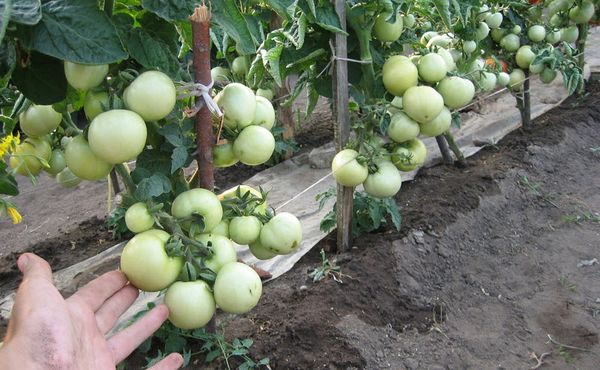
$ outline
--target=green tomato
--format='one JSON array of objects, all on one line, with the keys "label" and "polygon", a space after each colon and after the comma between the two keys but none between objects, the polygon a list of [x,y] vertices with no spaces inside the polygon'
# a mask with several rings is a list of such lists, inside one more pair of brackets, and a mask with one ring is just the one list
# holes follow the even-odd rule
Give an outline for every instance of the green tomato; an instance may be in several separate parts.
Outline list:
[{"label": "green tomato", "polygon": [[569,14],[569,19],[576,24],[582,24],[587,23],[591,20],[594,15],[595,10],[593,2],[588,0],[584,0],[581,4],[574,7],[570,9]]},{"label": "green tomato", "polygon": [[229,238],[229,221],[225,219],[222,219],[220,223],[211,230],[211,234],[214,235],[220,235]]},{"label": "green tomato", "polygon": [[513,34],[509,34],[504,36],[500,42],[500,46],[507,51],[512,52],[514,52],[518,50],[520,46],[520,41],[519,36]]},{"label": "green tomato", "polygon": [[550,83],[556,78],[557,74],[556,70],[553,70],[549,68],[545,68],[540,74],[540,79],[544,84],[548,84]]},{"label": "green tomato", "polygon": [[376,19],[373,30],[375,38],[383,42],[393,42],[399,39],[403,31],[403,21],[402,17],[398,14],[395,19],[393,23],[388,22],[389,14],[380,14]]},{"label": "green tomato", "polygon": [[256,106],[254,119],[251,124],[261,126],[269,130],[273,128],[275,121],[275,111],[272,104],[267,98],[260,96],[256,96]]},{"label": "green tomato", "polygon": [[436,90],[428,86],[416,86],[408,89],[403,96],[403,105],[405,113],[411,118],[419,123],[425,123],[430,121],[436,117],[441,111],[444,106],[444,98]]},{"label": "green tomato", "polygon": [[103,112],[108,108],[109,104],[109,96],[106,92],[102,91],[98,92],[88,91],[86,95],[83,108],[86,116],[91,122],[94,118],[98,115]]},{"label": "green tomato", "polygon": [[335,155],[332,161],[332,170],[333,176],[338,183],[344,186],[350,187],[354,187],[364,182],[368,175],[368,167],[358,162],[356,159],[358,157],[359,153],[351,149],[344,149]]},{"label": "green tomato", "polygon": [[401,111],[400,111],[392,115],[388,128],[387,133],[390,138],[395,142],[400,143],[410,140],[417,137],[420,132],[420,128],[418,123],[413,120]]},{"label": "green tomato", "polygon": [[64,70],[67,81],[74,88],[81,91],[86,91],[98,86],[104,81],[109,69],[109,64],[93,65],[86,65],[65,61],[64,64]]},{"label": "green tomato", "polygon": [[516,54],[516,62],[519,67],[523,69],[528,69],[531,64],[531,62],[535,59],[536,55],[532,50],[530,45],[524,45],[519,48]]},{"label": "green tomato", "polygon": [[195,329],[203,327],[211,320],[216,310],[216,305],[215,300],[207,283],[201,280],[194,281],[178,281],[172,284],[166,292],[164,301],[169,310],[169,321],[176,327],[187,330]]},{"label": "green tomato", "polygon": [[535,42],[539,42],[543,41],[546,36],[546,31],[543,25],[533,25],[528,29],[528,33],[527,34],[530,41]]},{"label": "green tomato", "polygon": [[123,98],[126,107],[138,114],[146,121],[156,121],[164,118],[172,111],[175,106],[176,100],[176,90],[173,81],[164,73],[157,71],[148,71],[139,75],[124,91]]},{"label": "green tomato", "polygon": [[203,259],[205,266],[213,271],[213,272],[218,273],[223,266],[229,263],[237,261],[237,254],[234,246],[230,239],[222,235],[212,233],[210,234],[201,234],[196,236],[195,239],[211,248],[211,257]]},{"label": "green tomato", "polygon": [[382,73],[383,84],[388,92],[396,96],[402,96],[407,89],[418,84],[418,72],[417,67],[406,57],[397,55],[391,57],[386,60],[383,66]]},{"label": "green tomato", "polygon": [[24,141],[16,146],[15,150],[9,160],[9,164],[12,169],[16,170],[17,173],[24,176],[38,175],[45,166],[43,163],[49,161],[52,153],[52,150],[50,144],[42,138],[28,138]]},{"label": "green tomato", "polygon": [[377,198],[385,198],[394,196],[401,189],[402,179],[399,171],[393,163],[388,161],[377,163],[377,172],[369,175],[363,184],[365,191],[370,195]]},{"label": "green tomato", "polygon": [[518,35],[520,34],[522,30],[520,26],[519,25],[515,25],[515,27],[514,25],[511,31],[513,34]]},{"label": "green tomato", "polygon": [[269,88],[266,89],[260,88],[256,90],[256,96],[258,97],[260,96],[265,98],[270,101],[272,101],[274,97],[275,94],[273,90]]},{"label": "green tomato", "polygon": [[428,122],[420,124],[420,133],[427,137],[434,137],[442,134],[446,132],[450,128],[452,119],[452,115],[450,111],[445,107],[443,107],[442,111],[432,120]]},{"label": "green tomato", "polygon": [[231,219],[229,225],[229,234],[231,239],[236,243],[242,245],[247,245],[254,242],[259,238],[262,225],[258,218],[254,216],[239,216]]},{"label": "green tomato", "polygon": [[424,30],[430,30],[432,27],[432,25],[430,21],[426,21],[421,24],[421,28]]},{"label": "green tomato", "polygon": [[233,150],[236,157],[243,163],[247,165],[254,166],[262,164],[268,161],[271,157],[275,148],[275,139],[271,132],[267,129],[261,126],[251,125],[243,129],[235,140],[233,146]]},{"label": "green tomato", "polygon": [[541,6],[533,6],[528,9],[529,20],[532,22],[538,21],[541,17],[543,12]]},{"label": "green tomato", "polygon": [[469,54],[473,53],[476,49],[477,48],[477,44],[476,42],[472,40],[467,40],[469,41],[463,41],[463,51],[468,54]]},{"label": "green tomato", "polygon": [[444,48],[440,48],[437,50],[437,54],[441,56],[444,60],[448,72],[452,72],[452,71],[456,70],[456,63],[450,51]]},{"label": "green tomato", "polygon": [[51,105],[31,105],[28,109],[19,115],[19,120],[20,126],[24,133],[31,138],[42,137],[54,131],[60,124],[62,120],[62,115],[55,111]]},{"label": "green tomato", "polygon": [[258,259],[261,260],[268,260],[278,255],[267,249],[260,243],[260,239],[259,239],[249,245],[250,252]]},{"label": "green tomato", "polygon": [[559,42],[560,42],[561,37],[561,33],[559,29],[558,31],[549,32],[546,36],[546,38],[545,38],[547,42],[554,45],[555,44]]},{"label": "green tomato", "polygon": [[567,42],[568,43],[572,43],[576,42],[579,37],[579,31],[577,26],[575,25],[571,25],[570,27],[564,28],[560,30],[561,34],[561,41]]},{"label": "green tomato", "polygon": [[179,194],[172,203],[171,214],[177,218],[185,218],[195,214],[202,216],[204,220],[204,228],[199,231],[203,233],[207,233],[217,226],[221,220],[223,215],[223,210],[220,202],[217,196],[209,190],[199,188],[195,188]]},{"label": "green tomato", "polygon": [[145,231],[134,236],[125,246],[122,252],[120,260],[120,265],[121,269],[131,283],[136,287],[144,291],[153,292],[163,290],[173,283],[177,278],[183,265],[183,261],[182,257],[171,257],[167,255],[165,248],[166,242],[169,240],[170,236],[167,232],[160,230],[153,229]]},{"label": "green tomato", "polygon": [[57,175],[66,168],[66,162],[63,151],[59,149],[56,149],[52,151],[49,161],[48,159],[49,168],[44,168],[46,172],[52,175]]},{"label": "green tomato", "polygon": [[483,72],[483,76],[479,79],[479,83],[482,91],[488,92],[492,90],[496,87],[497,81],[497,77],[494,73],[488,72]]},{"label": "green tomato", "polygon": [[231,73],[229,69],[224,67],[218,66],[211,69],[211,77],[212,81],[217,82],[229,82],[231,79]]},{"label": "green tomato", "polygon": [[490,32],[490,28],[487,23],[484,22],[480,22],[478,26],[475,34],[475,38],[477,41],[481,41],[485,39],[489,34]]},{"label": "green tomato", "polygon": [[563,14],[559,13],[558,13],[551,16],[549,22],[551,26],[556,27],[560,27],[566,24],[567,23],[567,19]]},{"label": "green tomato", "polygon": [[428,42],[426,46],[429,49],[433,49],[437,47],[447,48],[454,40],[452,37],[446,34],[441,35],[433,36]]},{"label": "green tomato", "polygon": [[238,56],[233,60],[232,65],[232,71],[235,75],[242,76],[246,76],[249,71],[249,67],[250,67],[248,59],[246,56]]},{"label": "green tomato", "polygon": [[519,69],[515,69],[510,73],[509,77],[509,81],[508,86],[511,90],[516,91],[521,91],[523,87],[524,79],[525,81],[526,76],[523,70]]},{"label": "green tomato", "polygon": [[439,83],[437,87],[437,90],[441,95],[446,106],[447,106],[451,109],[457,109],[466,105],[472,101],[475,93],[475,86],[470,80],[456,76],[452,76],[446,78]]},{"label": "green tomato", "polygon": [[70,141],[65,150],[65,157],[67,165],[72,172],[77,176],[85,180],[94,181],[100,180],[104,178],[109,174],[113,167],[113,165],[101,159],[93,152],[88,143],[82,135],[78,135]]},{"label": "green tomato", "polygon": [[134,204],[128,208],[125,214],[125,220],[127,228],[132,232],[137,234],[151,229],[154,225],[154,217],[150,214],[146,204],[142,202],[139,202]]},{"label": "green tomato", "polygon": [[503,16],[502,13],[496,12],[498,13],[488,13],[484,21],[486,22],[491,29],[496,29],[500,28],[501,25],[503,20]]},{"label": "green tomato", "polygon": [[[239,199],[237,195],[239,190],[241,197],[244,197],[246,193],[250,192],[254,196],[262,200],[262,195],[260,191],[251,187],[247,185],[238,185],[227,190],[218,195],[218,199],[221,201],[233,198],[237,198]],[[256,207],[256,211],[262,214],[266,214],[269,206],[266,200]]]},{"label": "green tomato", "polygon": [[217,275],[213,288],[215,301],[219,308],[225,312],[237,314],[246,313],[256,306],[262,293],[262,283],[259,276],[251,267],[239,262],[232,262],[223,266]]},{"label": "green tomato", "polygon": [[401,144],[398,144],[394,149],[391,156],[392,162],[400,171],[408,172],[413,170],[422,165],[426,159],[427,151],[426,147],[422,141],[416,138]]},{"label": "green tomato", "polygon": [[506,33],[506,30],[499,28],[497,29],[495,29],[491,30],[491,36],[493,40],[494,41],[499,44]]},{"label": "green tomato", "polygon": [[434,37],[439,35],[439,33],[435,31],[428,31],[424,33],[423,34],[419,41],[424,46],[426,46],[430,40]]},{"label": "green tomato", "polygon": [[497,77],[497,82],[499,86],[506,86],[509,84],[510,78],[509,74],[505,72],[500,72]]},{"label": "green tomato", "polygon": [[416,20],[413,14],[408,14],[403,16],[402,15],[403,20],[403,24],[406,29],[412,29],[415,24]]},{"label": "green tomato", "polygon": [[77,186],[80,182],[81,184],[82,179],[78,177],[67,167],[66,166],[61,172],[56,175],[56,182],[63,187],[67,188],[71,188]]},{"label": "green tomato", "polygon": [[146,143],[147,133],[146,123],[139,115],[134,112],[126,110],[117,109],[101,113],[91,122],[88,133],[88,139],[90,147],[95,154],[101,159],[112,164],[118,164],[135,159],[141,153],[144,148]]},{"label": "green tomato", "polygon": [[292,253],[300,246],[302,239],[302,226],[299,220],[291,213],[282,212],[276,215],[262,227],[260,234],[260,242],[263,247],[274,253],[283,255]]},{"label": "green tomato", "polygon": [[476,12],[476,20],[478,21],[482,21],[490,14],[490,10],[487,4],[483,4],[482,6],[477,9],[478,8],[474,8],[474,9]]},{"label": "green tomato", "polygon": [[439,54],[435,53],[430,53],[425,55],[419,59],[418,66],[419,77],[423,80],[430,83],[435,83],[443,79],[446,75],[448,71],[444,59]]},{"label": "green tomato", "polygon": [[545,68],[544,64],[542,63],[538,63],[534,64],[529,65],[529,69],[530,73],[535,74],[540,74]]},{"label": "green tomato", "polygon": [[224,124],[231,129],[241,128],[250,125],[254,119],[256,107],[256,98],[251,89],[240,83],[231,83],[226,86],[214,99],[224,114]]},{"label": "green tomato", "polygon": [[213,154],[213,165],[218,168],[223,168],[232,166],[239,162],[233,151],[233,144],[229,142],[213,146],[212,150]]}]

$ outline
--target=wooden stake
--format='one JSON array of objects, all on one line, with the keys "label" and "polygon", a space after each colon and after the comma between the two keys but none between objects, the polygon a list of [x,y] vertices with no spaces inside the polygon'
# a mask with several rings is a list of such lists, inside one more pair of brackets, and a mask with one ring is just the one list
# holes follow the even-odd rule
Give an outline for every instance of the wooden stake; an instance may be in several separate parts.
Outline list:
[{"label": "wooden stake", "polygon": [[445,164],[452,164],[455,162],[454,161],[448,147],[448,142],[447,144],[445,137],[442,135],[440,135],[435,137],[439,148],[442,155],[443,160]]},{"label": "wooden stake", "polygon": [[[193,62],[195,82],[202,84],[206,86],[211,82],[210,65],[210,49],[211,45],[210,34],[210,11],[204,3],[196,8],[190,19],[192,27],[193,51]],[[198,186],[208,190],[213,191],[214,185],[214,175],[212,149],[214,141],[212,130],[211,113],[208,107],[205,104],[196,115],[195,120],[197,151],[198,177]]]},{"label": "wooden stake", "polygon": [[523,87],[523,92],[515,95],[517,102],[517,106],[520,112],[521,116],[522,127],[526,130],[531,130],[532,128],[531,116],[530,93],[530,86],[529,71],[525,70],[525,79]]},{"label": "wooden stake", "polygon": [[[334,62],[335,77],[333,80],[333,89],[335,102],[334,107],[334,117],[336,118],[335,141],[336,151],[338,152],[342,150],[349,139],[350,133],[350,123],[348,107],[349,101],[348,78],[347,62],[337,58]],[[354,189],[350,187],[345,187],[337,184],[337,246],[338,252],[348,251],[351,246],[351,227],[353,204],[353,195]],[[347,39],[345,35],[336,33],[334,38],[335,52],[336,56],[340,58],[347,58]],[[343,29],[346,30],[346,0],[335,0],[335,8],[340,20]]]}]

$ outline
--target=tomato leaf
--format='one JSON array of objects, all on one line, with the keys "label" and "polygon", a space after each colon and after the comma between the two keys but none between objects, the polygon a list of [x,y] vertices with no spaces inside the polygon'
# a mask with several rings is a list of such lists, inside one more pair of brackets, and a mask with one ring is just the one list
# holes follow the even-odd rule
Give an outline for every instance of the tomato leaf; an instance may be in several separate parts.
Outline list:
[{"label": "tomato leaf", "polygon": [[29,65],[23,67],[19,64],[16,65],[12,75],[12,81],[26,97],[35,103],[46,105],[53,104],[62,100],[66,97],[67,89],[67,82],[64,73],[64,69],[62,61],[33,51],[30,55]]},{"label": "tomato leaf", "polygon": [[127,58],[127,54],[124,50],[115,28],[106,14],[98,8],[98,2],[94,0],[53,0],[45,2],[42,6],[42,20],[30,30],[23,38],[25,45],[29,48],[62,60],[67,60],[78,63],[87,64],[102,64],[116,62]]},{"label": "tomato leaf", "polygon": [[226,32],[229,36],[235,40],[238,53],[242,55],[253,54],[256,52],[255,42],[249,29],[245,18],[240,12],[235,0],[213,0],[212,3],[213,17],[213,21]]},{"label": "tomato leaf", "polygon": [[[296,6],[297,1],[291,0],[265,0],[265,3],[274,11],[281,17],[288,20],[293,17]],[[314,2],[313,7],[314,9]]]},{"label": "tomato leaf", "polygon": [[193,14],[195,6],[198,2],[194,0],[142,0],[142,7],[147,10],[156,14],[162,18],[168,21],[183,20],[187,20],[189,16]]},{"label": "tomato leaf", "polygon": [[0,161],[0,194],[5,194],[13,196],[19,195],[18,184],[14,176],[9,173],[5,173],[6,167],[6,163]]},{"label": "tomato leaf", "polygon": [[9,42],[5,39],[0,45],[0,80],[2,81],[1,86],[4,87],[8,81],[12,72],[15,67],[16,63],[16,52],[15,47],[13,42]]},{"label": "tomato leaf", "polygon": [[[28,25],[34,25],[38,23],[42,17],[41,6],[41,0],[13,0],[11,6],[7,7],[7,1],[0,1],[0,14],[4,14],[8,10],[10,15],[9,19],[13,22]],[[6,25],[2,25],[4,28]]]},{"label": "tomato leaf", "polygon": [[145,30],[141,28],[135,28],[130,31],[125,43],[132,58],[138,62],[144,67],[148,69],[154,69],[163,71],[172,78],[177,78],[179,73],[180,66],[176,55],[169,50],[169,46],[162,40],[154,37]]},{"label": "tomato leaf", "polygon": [[181,352],[185,347],[187,343],[187,340],[177,332],[171,332],[167,338],[165,342],[165,352],[168,353],[177,352]]},{"label": "tomato leaf", "polygon": [[137,188],[134,194],[135,198],[141,201],[143,201],[158,197],[166,193],[168,193],[172,190],[172,186],[170,181],[168,177],[161,173],[157,173],[147,178],[142,179],[137,186]]}]

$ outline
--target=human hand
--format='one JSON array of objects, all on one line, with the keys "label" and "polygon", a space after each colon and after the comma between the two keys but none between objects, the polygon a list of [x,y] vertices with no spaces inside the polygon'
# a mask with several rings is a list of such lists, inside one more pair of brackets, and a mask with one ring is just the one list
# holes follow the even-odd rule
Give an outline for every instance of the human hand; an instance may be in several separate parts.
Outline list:
[{"label": "human hand", "polygon": [[[51,268],[45,260],[31,253],[26,253],[19,257],[17,264],[23,275],[23,280],[17,292],[4,344],[0,351],[0,369],[113,369],[147,338],[151,336],[169,316],[168,308],[164,305],[158,305],[130,326],[109,338],[104,337],[115,324],[117,320],[133,303],[139,294],[138,289],[128,284],[125,275],[119,271],[111,271],[97,278],[89,283],[65,300],[53,284]],[[152,367],[151,370],[168,370],[180,368],[184,361],[180,354],[173,353]]]}]

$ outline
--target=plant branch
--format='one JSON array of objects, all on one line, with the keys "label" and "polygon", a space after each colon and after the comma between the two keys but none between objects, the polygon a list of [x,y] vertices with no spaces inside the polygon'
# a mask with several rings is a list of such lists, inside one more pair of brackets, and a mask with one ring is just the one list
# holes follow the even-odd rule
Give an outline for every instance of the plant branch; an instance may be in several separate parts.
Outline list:
[{"label": "plant branch", "polygon": [[125,164],[119,164],[115,165],[114,169],[119,176],[122,180],[128,193],[133,196],[135,192],[137,187],[130,175],[129,171]]},{"label": "plant branch", "polygon": [[460,167],[465,167],[466,165],[464,154],[462,152],[460,148],[455,141],[453,134],[449,131],[447,131],[447,132],[443,134],[445,139],[446,140],[448,144],[450,149],[453,152],[457,159],[457,163],[456,164]]}]

